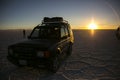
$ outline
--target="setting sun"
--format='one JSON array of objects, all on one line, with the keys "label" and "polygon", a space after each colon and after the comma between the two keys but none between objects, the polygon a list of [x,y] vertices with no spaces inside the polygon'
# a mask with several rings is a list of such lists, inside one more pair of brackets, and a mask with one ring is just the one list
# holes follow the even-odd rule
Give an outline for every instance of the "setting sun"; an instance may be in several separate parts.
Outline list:
[{"label": "setting sun", "polygon": [[95,30],[93,29],[98,29],[98,26],[95,24],[94,19],[93,17],[91,21],[92,22],[88,25],[88,29]]},{"label": "setting sun", "polygon": [[96,24],[95,23],[91,23],[90,25],[89,23],[88,29],[97,29],[98,28]]}]

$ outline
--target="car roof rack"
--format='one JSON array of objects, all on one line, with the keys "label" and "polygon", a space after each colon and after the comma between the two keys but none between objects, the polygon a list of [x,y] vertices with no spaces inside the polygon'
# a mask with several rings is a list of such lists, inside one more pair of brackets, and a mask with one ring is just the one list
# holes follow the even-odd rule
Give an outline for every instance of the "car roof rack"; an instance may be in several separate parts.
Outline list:
[{"label": "car roof rack", "polygon": [[44,23],[67,23],[69,22],[65,20],[61,17],[54,17],[50,18],[48,17],[44,17],[42,21],[42,25]]}]

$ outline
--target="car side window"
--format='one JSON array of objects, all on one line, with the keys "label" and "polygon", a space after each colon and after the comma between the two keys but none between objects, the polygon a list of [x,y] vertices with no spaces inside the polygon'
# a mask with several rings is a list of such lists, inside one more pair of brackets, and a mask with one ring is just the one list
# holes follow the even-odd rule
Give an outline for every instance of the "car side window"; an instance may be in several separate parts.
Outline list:
[{"label": "car side window", "polygon": [[66,35],[65,30],[63,25],[61,28],[61,38],[65,37]]},{"label": "car side window", "polygon": [[65,27],[65,35],[68,36],[69,34],[67,27],[66,25]]}]

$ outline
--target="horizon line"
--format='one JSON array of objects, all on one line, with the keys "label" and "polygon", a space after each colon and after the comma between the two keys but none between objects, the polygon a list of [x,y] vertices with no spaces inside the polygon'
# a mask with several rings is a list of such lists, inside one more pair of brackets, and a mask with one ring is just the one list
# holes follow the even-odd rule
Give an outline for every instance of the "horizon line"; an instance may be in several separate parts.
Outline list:
[{"label": "horizon line", "polygon": [[[93,29],[82,28],[80,29],[72,28],[72,30],[116,30],[118,28],[105,28]],[[1,30],[33,30],[35,28],[30,28],[24,29],[20,28],[16,29],[17,28],[14,28],[10,29],[0,29]]]}]

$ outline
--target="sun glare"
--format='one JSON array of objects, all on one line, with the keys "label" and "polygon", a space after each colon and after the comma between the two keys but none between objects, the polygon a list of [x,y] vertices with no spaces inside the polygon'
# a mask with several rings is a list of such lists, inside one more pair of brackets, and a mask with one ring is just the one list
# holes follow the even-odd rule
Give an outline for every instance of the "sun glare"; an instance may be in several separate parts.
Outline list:
[{"label": "sun glare", "polygon": [[95,23],[91,23],[90,25],[89,23],[88,29],[97,29],[97,25]]},{"label": "sun glare", "polygon": [[88,25],[88,29],[95,30],[93,29],[98,29],[98,26],[95,24],[94,19],[93,17],[91,21],[92,22]]}]

